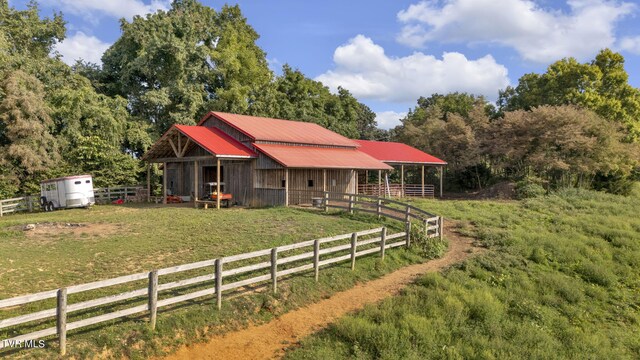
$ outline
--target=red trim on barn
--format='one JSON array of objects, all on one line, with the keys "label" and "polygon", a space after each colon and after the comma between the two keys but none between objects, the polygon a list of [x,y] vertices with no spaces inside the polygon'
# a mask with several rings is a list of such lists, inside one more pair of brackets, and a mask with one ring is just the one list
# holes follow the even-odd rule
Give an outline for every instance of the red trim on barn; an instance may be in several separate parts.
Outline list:
[{"label": "red trim on barn", "polygon": [[402,143],[362,140],[355,140],[360,146],[359,150],[377,159],[386,163],[409,164],[442,165],[446,165],[446,162],[436,157],[408,145]]}]

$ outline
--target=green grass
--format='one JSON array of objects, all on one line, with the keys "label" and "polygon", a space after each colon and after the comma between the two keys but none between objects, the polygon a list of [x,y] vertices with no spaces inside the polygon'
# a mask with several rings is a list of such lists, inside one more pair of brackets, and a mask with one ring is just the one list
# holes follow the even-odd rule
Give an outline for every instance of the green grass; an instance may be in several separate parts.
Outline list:
[{"label": "green grass", "polygon": [[369,359],[552,359],[556,358],[623,359],[640,359],[640,197],[623,197],[594,192],[570,190],[553,195],[517,202],[467,201],[416,201],[417,205],[464,223],[460,230],[476,237],[490,251],[439,274],[428,274],[398,296],[366,308],[360,313],[345,317],[321,332],[304,340],[301,347],[287,354],[287,359],[337,359],[346,358]]},{"label": "green grass", "polygon": [[[322,237],[378,227],[380,223],[374,217],[326,214],[287,208],[253,209],[197,210],[185,207],[162,207],[150,205],[132,206],[100,206],[87,210],[72,210],[49,213],[19,214],[0,218],[0,299],[154,269],[247,252]],[[348,263],[321,270],[319,284],[314,281],[312,272],[279,281],[279,294],[274,295],[266,288],[236,296],[225,293],[221,312],[215,308],[215,299],[208,297],[160,310],[156,332],[149,331],[146,314],[110,322],[68,333],[68,354],[78,358],[92,357],[97,354],[99,358],[144,358],[148,356],[165,354],[180,345],[206,340],[211,335],[232,330],[252,322],[266,321],[289,310],[314,302],[366,280],[378,277],[408,264],[424,261],[429,255],[415,247],[409,250],[399,248],[388,251],[386,261],[382,262],[375,256],[358,259],[356,270],[352,272]],[[21,228],[27,223],[86,223],[97,227],[80,228],[75,234],[65,229],[51,234],[27,235]],[[144,281],[72,295],[68,298],[71,303],[145,287]],[[0,355],[15,358],[57,358],[56,341],[50,340],[45,349],[9,353],[0,351]],[[55,300],[48,300],[13,309],[0,310],[0,319],[54,307]],[[70,315],[69,322],[144,303],[143,298],[126,303]],[[0,331],[0,339],[6,338],[52,326],[51,320]],[[202,275],[213,269],[207,268],[175,275],[180,278]],[[170,291],[161,298],[201,289],[197,286],[190,289]],[[160,282],[172,281],[171,275]],[[398,226],[387,222],[390,227]]]}]

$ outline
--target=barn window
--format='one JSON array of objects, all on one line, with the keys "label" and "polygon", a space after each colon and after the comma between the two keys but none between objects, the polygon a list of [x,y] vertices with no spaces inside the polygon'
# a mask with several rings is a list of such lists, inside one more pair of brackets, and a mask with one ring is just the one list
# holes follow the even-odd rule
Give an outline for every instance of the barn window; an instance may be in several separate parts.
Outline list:
[{"label": "barn window", "polygon": [[314,185],[314,181],[312,180],[308,180],[308,187],[313,187]]},{"label": "barn window", "polygon": [[79,185],[81,184],[81,181],[75,181],[74,184]]},{"label": "barn window", "polygon": [[336,186],[337,184],[336,179],[332,179],[331,182],[331,186]]},{"label": "barn window", "polygon": [[281,187],[284,188],[286,187],[286,180],[284,179],[282,180],[281,181]]}]

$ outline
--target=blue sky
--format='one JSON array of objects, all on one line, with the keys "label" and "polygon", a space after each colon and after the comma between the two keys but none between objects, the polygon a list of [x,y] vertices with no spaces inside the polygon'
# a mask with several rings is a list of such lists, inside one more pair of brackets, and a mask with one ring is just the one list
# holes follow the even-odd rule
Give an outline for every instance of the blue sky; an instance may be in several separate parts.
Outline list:
[{"label": "blue sky", "polygon": [[[258,43],[266,52],[271,66],[277,73],[282,65],[287,63],[333,89],[342,85],[377,113],[380,127],[387,128],[397,125],[399,120],[421,95],[426,96],[436,92],[464,91],[483,95],[495,101],[499,90],[510,84],[516,84],[519,77],[528,72],[544,72],[549,63],[570,55],[583,62],[591,61],[600,49],[608,47],[623,54],[632,85],[640,88],[640,2],[633,0],[511,0],[351,1],[240,0],[230,4],[238,3],[249,22],[261,36]],[[67,39],[56,47],[69,64],[77,58],[98,62],[103,51],[118,38],[120,33],[118,19],[169,8],[170,0],[39,0],[42,15],[49,16],[55,11],[62,11],[68,23]],[[202,0],[204,4],[219,10],[224,1]],[[12,6],[24,8],[28,0],[9,0]]]}]

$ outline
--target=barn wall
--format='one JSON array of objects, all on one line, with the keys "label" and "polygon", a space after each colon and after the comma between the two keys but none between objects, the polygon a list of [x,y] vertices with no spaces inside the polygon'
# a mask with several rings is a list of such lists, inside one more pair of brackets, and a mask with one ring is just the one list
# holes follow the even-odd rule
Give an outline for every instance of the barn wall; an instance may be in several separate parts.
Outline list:
[{"label": "barn wall", "polygon": [[211,116],[201,125],[208,127],[214,127],[219,129],[250,148],[254,148],[251,145],[251,138],[224,122],[215,117]]},{"label": "barn wall", "polygon": [[255,195],[255,191],[253,187],[254,177],[255,160],[248,161],[222,161],[225,186],[225,193],[229,193],[233,195],[234,202],[240,205],[249,205]]}]

